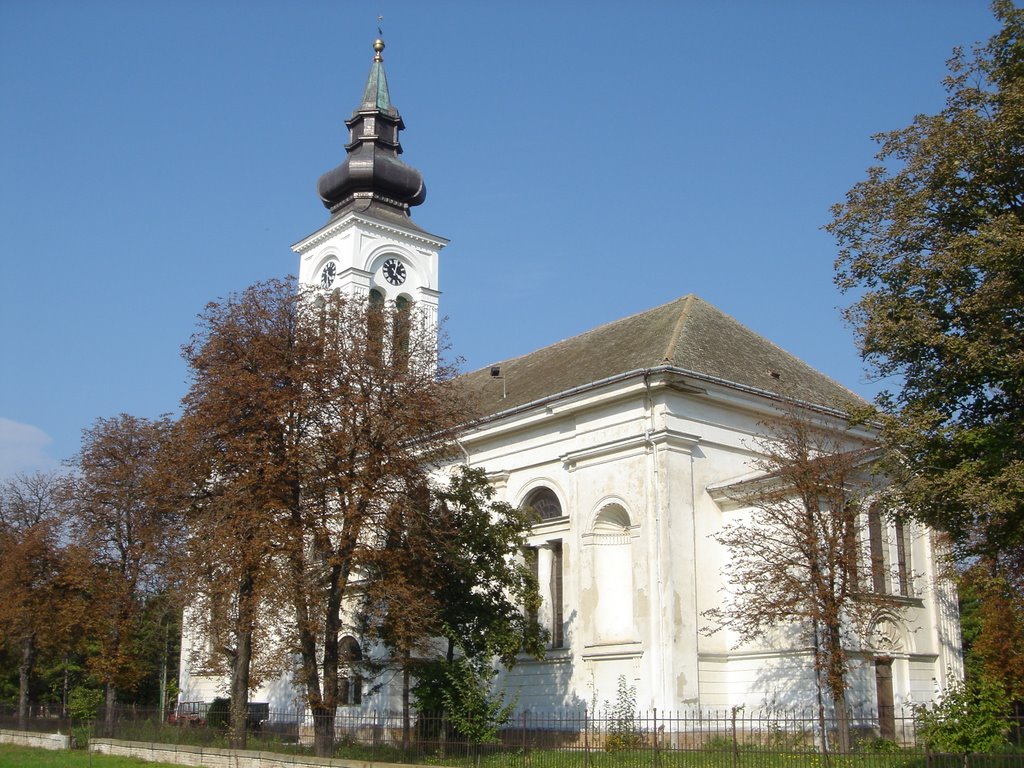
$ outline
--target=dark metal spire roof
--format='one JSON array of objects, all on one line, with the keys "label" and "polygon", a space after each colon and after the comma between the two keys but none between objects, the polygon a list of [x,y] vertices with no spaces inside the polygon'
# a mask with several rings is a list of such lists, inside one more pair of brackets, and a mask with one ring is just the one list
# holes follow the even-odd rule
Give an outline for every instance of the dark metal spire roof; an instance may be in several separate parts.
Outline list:
[{"label": "dark metal spire roof", "polygon": [[340,165],[324,174],[318,182],[318,191],[325,206],[335,215],[352,210],[367,212],[372,210],[392,217],[397,213],[408,216],[408,208],[422,203],[427,195],[420,172],[398,159],[402,151],[398,136],[405,126],[400,115],[391,102],[381,53],[386,45],[378,38],[373,45],[375,54],[361,103],[346,122],[351,138],[346,147],[347,157]]}]

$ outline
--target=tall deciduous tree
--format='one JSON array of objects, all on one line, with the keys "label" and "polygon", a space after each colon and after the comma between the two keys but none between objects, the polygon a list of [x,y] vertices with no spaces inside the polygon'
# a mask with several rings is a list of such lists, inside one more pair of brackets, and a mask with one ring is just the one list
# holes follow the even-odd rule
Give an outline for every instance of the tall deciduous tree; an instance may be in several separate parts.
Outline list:
[{"label": "tall deciduous tree", "polygon": [[61,556],[61,536],[67,499],[67,478],[58,474],[36,473],[31,475],[20,475],[0,485],[0,625],[0,644],[18,654],[19,689],[18,706],[19,728],[27,728],[30,680],[41,644],[53,646],[61,635],[54,619],[62,600],[61,577],[65,565]]},{"label": "tall deciduous tree", "polygon": [[90,616],[100,652],[89,659],[90,669],[106,688],[105,729],[111,733],[118,690],[133,690],[147,671],[138,650],[148,599],[165,590],[181,527],[176,508],[166,491],[166,478],[162,471],[162,458],[172,424],[168,418],[150,420],[124,414],[99,420],[83,431],[82,448],[73,461],[77,474],[72,497],[73,533],[76,542],[89,556],[81,577],[90,595]]},{"label": "tall deciduous tree", "polygon": [[824,734],[824,690],[836,710],[841,750],[848,746],[847,676],[852,650],[857,648],[877,606],[863,589],[861,540],[864,520],[864,499],[871,490],[870,473],[864,468],[869,449],[837,438],[834,429],[795,412],[767,424],[767,435],[757,444],[758,456],[751,464],[761,475],[737,490],[739,500],[751,509],[749,517],[724,527],[714,538],[728,550],[731,559],[723,570],[728,580],[724,604],[703,613],[712,623],[711,630],[732,629],[740,642],[763,639],[782,628],[794,629],[812,651],[819,694],[818,707]]},{"label": "tall deciduous tree", "polygon": [[[945,108],[936,115],[918,115],[909,127],[877,135],[879,165],[869,169],[868,178],[853,187],[827,227],[839,242],[836,283],[857,298],[845,313],[858,335],[862,356],[879,376],[892,382],[877,400],[886,418],[883,436],[889,451],[889,472],[898,480],[908,507],[922,520],[951,534],[957,553],[966,561],[982,563],[993,579],[1010,585],[1018,607],[1024,599],[1024,11],[1006,0],[992,4],[1002,30],[970,55],[958,49],[950,60]],[[1018,679],[1007,684],[1024,694],[1024,681]],[[1005,668],[990,671],[1006,679]]]},{"label": "tall deciduous tree", "polygon": [[[368,556],[387,542],[389,517],[400,511],[405,516],[426,515],[430,511],[419,504],[432,467],[453,449],[453,429],[468,417],[458,391],[446,382],[454,371],[438,363],[437,340],[415,308],[374,305],[363,299],[300,289],[293,281],[273,281],[253,286],[237,296],[208,305],[186,355],[201,381],[202,373],[220,365],[219,382],[208,392],[197,392],[192,408],[204,397],[227,399],[218,422],[222,452],[237,440],[239,457],[246,456],[244,473],[228,465],[222,476],[214,465],[211,478],[239,490],[238,499],[253,499],[253,513],[266,521],[257,534],[274,538],[273,556],[268,563],[281,576],[291,614],[289,638],[298,659],[297,678],[313,716],[315,749],[320,756],[333,752],[335,712],[342,701],[344,611],[355,607],[354,581],[361,578]],[[243,419],[241,429],[232,429],[233,413]],[[242,512],[233,501],[224,510]]]},{"label": "tall deciduous tree", "polygon": [[182,478],[188,531],[186,571],[196,599],[188,609],[189,632],[208,641],[193,647],[192,665],[213,672],[229,671],[232,741],[236,747],[245,747],[249,694],[265,677],[284,671],[284,611],[290,593],[283,591],[283,544],[299,470],[290,463],[298,459],[302,392],[296,286],[285,281],[256,285],[224,302],[210,304],[200,319],[200,329],[182,352],[193,376],[176,434],[177,477]]}]

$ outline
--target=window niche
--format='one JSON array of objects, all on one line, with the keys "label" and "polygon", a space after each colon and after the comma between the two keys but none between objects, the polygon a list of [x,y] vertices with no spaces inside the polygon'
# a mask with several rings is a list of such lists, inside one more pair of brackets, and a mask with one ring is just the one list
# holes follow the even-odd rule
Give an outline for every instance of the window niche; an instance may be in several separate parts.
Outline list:
[{"label": "window niche", "polygon": [[591,562],[591,570],[596,598],[593,629],[595,643],[600,644],[611,644],[635,641],[636,634],[634,623],[634,592],[631,519],[625,508],[618,504],[608,504],[600,509],[585,540],[589,550]]}]

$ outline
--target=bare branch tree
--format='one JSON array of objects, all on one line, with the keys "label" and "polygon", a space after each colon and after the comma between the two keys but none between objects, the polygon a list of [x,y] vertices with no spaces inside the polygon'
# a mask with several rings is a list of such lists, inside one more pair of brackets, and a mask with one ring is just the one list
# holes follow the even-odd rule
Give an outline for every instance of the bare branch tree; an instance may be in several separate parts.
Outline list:
[{"label": "bare branch tree", "polygon": [[751,508],[748,516],[723,528],[714,538],[729,551],[731,560],[725,567],[726,601],[703,614],[712,621],[711,632],[726,629],[735,632],[739,643],[767,638],[779,631],[795,631],[812,650],[820,720],[824,720],[823,690],[832,701],[840,727],[840,748],[847,747],[847,679],[852,649],[857,648],[878,606],[876,599],[862,588],[864,562],[861,547],[866,502],[876,486],[868,467],[874,454],[871,447],[843,435],[836,427],[792,411],[767,424],[767,433],[757,444],[758,457],[752,462],[759,475],[734,490],[742,504]]}]

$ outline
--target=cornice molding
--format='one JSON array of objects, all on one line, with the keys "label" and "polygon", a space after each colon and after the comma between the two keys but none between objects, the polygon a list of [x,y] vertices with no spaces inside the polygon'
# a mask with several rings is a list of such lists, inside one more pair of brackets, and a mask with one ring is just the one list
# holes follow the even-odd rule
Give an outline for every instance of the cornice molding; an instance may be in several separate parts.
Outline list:
[{"label": "cornice molding", "polygon": [[357,214],[349,214],[337,221],[330,222],[319,230],[306,238],[297,242],[291,246],[292,250],[301,255],[335,237],[344,230],[361,226],[366,229],[374,230],[391,236],[427,245],[433,250],[438,250],[449,243],[447,239],[386,224],[376,219]]},{"label": "cornice molding", "polygon": [[627,454],[639,452],[650,447],[662,446],[688,453],[700,442],[700,436],[665,427],[652,432],[618,439],[564,453],[559,458],[566,470],[571,472],[580,467],[611,460],[612,454]]}]

